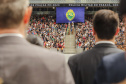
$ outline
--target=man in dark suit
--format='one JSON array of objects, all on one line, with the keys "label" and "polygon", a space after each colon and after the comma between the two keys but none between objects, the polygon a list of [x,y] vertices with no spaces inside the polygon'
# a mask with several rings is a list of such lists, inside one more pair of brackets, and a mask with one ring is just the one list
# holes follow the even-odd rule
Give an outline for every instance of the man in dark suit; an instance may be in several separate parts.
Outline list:
[{"label": "man in dark suit", "polygon": [[93,29],[96,41],[96,44],[92,49],[77,55],[71,57],[68,62],[69,65],[71,70],[76,84],[92,84],[94,80],[94,76],[97,68],[99,64],[101,61],[101,60],[104,56],[109,54],[123,52],[122,50],[118,49],[115,45],[115,34],[116,36],[119,30],[118,28],[119,24],[119,21],[118,14],[110,10],[101,10],[97,12],[96,13],[93,20],[93,24],[94,28]]},{"label": "man in dark suit", "polygon": [[65,59],[63,55],[55,52],[49,51],[38,46],[30,44],[25,38],[26,27],[29,21],[32,11],[32,7],[29,7],[29,1],[27,0],[0,0],[0,84],[74,84],[73,80],[72,75],[68,66],[65,62]]},{"label": "man in dark suit", "polygon": [[[104,57],[97,71],[95,78],[95,83],[93,84],[126,84],[126,52],[121,52],[123,53],[109,55]],[[120,13],[123,17],[124,22],[125,26],[126,26],[125,22],[126,24],[126,0],[121,0],[120,5]]]}]

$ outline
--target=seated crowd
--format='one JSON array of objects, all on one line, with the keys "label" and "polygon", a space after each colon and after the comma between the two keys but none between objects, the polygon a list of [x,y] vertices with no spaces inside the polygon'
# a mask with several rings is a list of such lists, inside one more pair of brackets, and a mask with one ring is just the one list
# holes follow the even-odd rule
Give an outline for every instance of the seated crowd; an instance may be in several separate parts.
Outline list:
[{"label": "seated crowd", "polygon": [[41,38],[42,38],[44,44],[43,44],[45,48],[61,48],[63,47],[64,49],[64,40],[67,28],[67,24],[56,24],[55,19],[53,16],[48,16],[44,15],[46,16],[43,16],[39,15],[41,16],[35,15],[33,17],[32,15],[30,22],[28,30],[28,34],[31,34],[39,36]]},{"label": "seated crowd", "polygon": [[[66,24],[56,24],[55,17],[46,15],[33,15],[31,18],[28,30],[27,29],[28,34],[31,34],[39,36],[41,39],[42,37],[43,42],[43,46],[46,48],[65,48],[65,42],[64,38],[65,40],[65,35],[68,34],[68,25]],[[87,18],[89,19],[85,20],[85,23],[79,23],[76,25],[75,26],[75,31],[76,35],[75,33],[76,43],[76,48],[83,48],[84,51],[89,50],[95,45],[95,39],[93,35],[93,26],[92,19]],[[119,48],[124,50],[124,33],[125,29],[124,24],[121,20],[120,23],[119,28],[120,30],[115,40],[116,42],[116,46]]]}]

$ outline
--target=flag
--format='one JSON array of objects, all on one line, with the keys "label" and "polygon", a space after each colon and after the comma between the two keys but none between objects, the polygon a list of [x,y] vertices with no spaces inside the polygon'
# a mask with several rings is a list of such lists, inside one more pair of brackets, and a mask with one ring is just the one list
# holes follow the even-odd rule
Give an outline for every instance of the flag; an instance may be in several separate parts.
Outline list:
[{"label": "flag", "polygon": [[83,22],[84,24],[85,16],[85,7],[56,7],[56,23],[66,23],[71,22],[69,23],[75,22],[73,23],[79,22]]}]

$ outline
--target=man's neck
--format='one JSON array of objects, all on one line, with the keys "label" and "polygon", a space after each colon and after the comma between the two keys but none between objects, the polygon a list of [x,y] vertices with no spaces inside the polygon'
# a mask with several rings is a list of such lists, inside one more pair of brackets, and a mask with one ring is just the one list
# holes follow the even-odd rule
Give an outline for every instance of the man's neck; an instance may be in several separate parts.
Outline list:
[{"label": "man's neck", "polygon": [[113,42],[111,43],[115,44],[115,40],[113,39],[109,40],[103,39],[104,40],[98,39],[96,39],[96,43],[101,42]]},{"label": "man's neck", "polygon": [[16,29],[0,29],[0,34],[21,34],[24,38],[25,35],[18,30]]}]

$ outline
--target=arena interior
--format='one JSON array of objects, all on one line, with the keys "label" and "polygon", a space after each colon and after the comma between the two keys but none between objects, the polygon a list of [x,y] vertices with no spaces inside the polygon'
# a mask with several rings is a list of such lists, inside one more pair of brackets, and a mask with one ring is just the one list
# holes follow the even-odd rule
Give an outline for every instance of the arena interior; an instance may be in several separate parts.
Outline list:
[{"label": "arena interior", "polygon": [[[65,55],[72,54],[76,54],[81,52],[86,51],[92,48],[95,44],[95,39],[93,35],[92,29],[93,25],[92,22],[93,16],[95,12],[101,9],[109,9],[114,11],[118,13],[119,0],[30,0],[30,6],[34,7],[33,8],[33,11],[29,26],[27,32],[29,34],[37,35],[38,36],[42,39],[43,43],[43,47],[48,49],[53,50],[64,53]],[[85,13],[84,17],[85,21],[84,23],[63,23],[57,24],[56,21],[56,8],[59,7],[84,7],[85,9]],[[125,28],[120,16],[120,26],[119,24],[120,31],[118,35],[117,37],[116,35],[116,44],[118,48],[125,50],[124,47],[125,41],[124,34]]]}]

